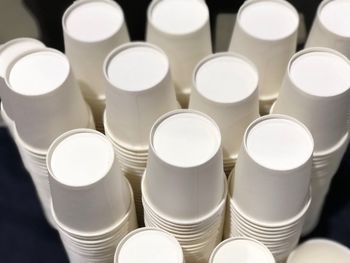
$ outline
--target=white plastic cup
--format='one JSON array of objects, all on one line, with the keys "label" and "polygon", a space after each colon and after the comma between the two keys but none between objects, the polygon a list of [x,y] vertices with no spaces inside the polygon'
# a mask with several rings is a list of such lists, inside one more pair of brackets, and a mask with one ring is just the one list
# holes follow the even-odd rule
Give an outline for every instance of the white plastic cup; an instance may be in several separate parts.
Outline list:
[{"label": "white plastic cup", "polygon": [[6,84],[9,88],[6,91],[6,99],[10,101],[10,107],[6,108],[7,113],[11,116],[15,122],[19,137],[27,144],[39,151],[47,151],[53,140],[63,133],[74,128],[87,127],[90,120],[90,116],[89,111],[79,89],[74,81],[68,60],[65,55],[55,49],[42,48],[29,51],[22,54],[12,61],[8,68],[5,76]]},{"label": "white plastic cup", "polygon": [[325,239],[312,239],[303,243],[292,252],[287,259],[287,263],[309,263],[313,262],[322,263],[330,263],[328,262],[337,263],[346,263],[350,262],[350,250],[346,247],[334,241],[329,240]]},{"label": "white plastic cup", "polygon": [[225,189],[225,181],[223,171],[222,161],[221,138],[219,129],[213,120],[206,115],[202,113],[191,110],[180,110],[167,113],[158,119],[152,128],[150,136],[149,157],[145,175],[143,176],[142,193],[147,199],[160,213],[168,218],[172,218],[176,221],[190,221],[205,216],[217,207],[221,200]]},{"label": "white plastic cup", "polygon": [[308,197],[312,166],[313,142],[312,136],[305,126],[301,123],[293,118],[281,115],[267,115],[256,120],[247,128],[235,168],[235,176],[231,181],[232,197],[238,205],[248,216],[260,221],[270,223],[287,220],[298,214],[303,208]]},{"label": "white plastic cup", "polygon": [[223,149],[223,157],[225,162],[233,163],[237,157],[244,133],[246,129],[252,121],[259,117],[258,73],[255,67],[251,62],[240,55],[232,53],[220,53],[206,57],[200,62],[196,68],[193,75],[193,87],[189,107],[202,112],[213,118],[219,127],[221,132]]},{"label": "white plastic cup", "polygon": [[172,86],[168,60],[164,52],[155,46],[144,42],[135,42],[123,45],[112,51],[105,60],[104,69],[105,77],[107,81],[106,92],[107,96],[106,105],[106,121],[113,136],[131,149],[135,147],[147,149],[149,138],[149,133],[153,124],[161,115],[178,107],[174,90]]},{"label": "white plastic cup", "polygon": [[128,31],[125,22],[123,11],[119,5],[115,1],[107,0],[79,0],[74,2],[65,12],[62,18],[62,24],[64,36],[65,51],[71,63],[75,77],[79,80],[82,91],[87,100],[92,99],[105,99],[103,64],[106,57],[114,48],[129,41]]},{"label": "white plastic cup", "polygon": [[173,236],[162,230],[154,228],[141,228],[131,232],[120,241],[116,250],[114,258],[114,263],[133,263],[144,262],[165,263],[163,262],[172,263],[184,263],[184,259],[182,249],[179,243]]},{"label": "white plastic cup", "polygon": [[66,133],[57,138],[50,147],[47,158],[47,165],[49,172],[49,179],[52,197],[53,207],[56,216],[59,223],[65,226],[65,228],[87,233],[104,230],[114,225],[124,217],[130,205],[131,199],[128,187],[123,180],[120,169],[116,160],[114,150],[108,139],[102,134],[96,131],[88,129],[78,129]]},{"label": "white plastic cup", "polygon": [[350,18],[349,14],[350,12],[350,3],[345,0],[325,0],[320,3],[311,29],[305,46],[306,48],[315,47],[326,47],[334,49],[338,51],[343,54],[350,59],[350,30],[349,26]]},{"label": "white plastic cup", "polygon": [[[6,97],[6,92],[3,97],[3,90],[8,88],[4,80],[6,71],[9,65],[15,58],[21,54],[34,49],[46,47],[43,43],[38,40],[30,38],[16,38],[5,43],[0,46],[0,94],[2,98],[2,102],[5,112],[6,110],[6,104],[11,102]],[[13,122],[13,118],[6,112],[6,114],[11,122]]]},{"label": "white plastic cup", "polygon": [[312,133],[315,143],[315,153],[326,151],[338,143],[348,131],[348,127],[347,123],[350,100],[350,64],[349,60],[338,52],[327,48],[309,48],[301,51],[294,55],[289,63],[283,85],[281,89],[279,97],[274,106],[273,113],[285,114],[293,117],[304,123]]},{"label": "white plastic cup", "polygon": [[297,32],[299,24],[299,15],[295,8],[289,3],[283,0],[247,0],[241,7],[238,12],[229,49],[231,51],[239,53],[251,60],[257,67],[259,74],[259,90],[261,102],[275,100],[278,95],[289,59],[295,53],[297,45]]},{"label": "white plastic cup", "polygon": [[204,1],[192,0],[153,0],[149,6],[147,13],[147,28],[146,36],[147,42],[155,44],[164,50],[168,56],[170,61],[172,77],[174,82],[178,101],[179,101],[182,107],[187,107],[189,102],[189,98],[192,86],[192,74],[195,67],[203,58],[212,53],[211,35],[210,31],[209,12],[208,8]]},{"label": "white plastic cup", "polygon": [[252,263],[275,263],[274,257],[266,246],[259,242],[251,238],[243,237],[237,237],[235,238],[230,238],[220,243],[213,251],[209,260],[209,263],[225,263],[229,262]]}]

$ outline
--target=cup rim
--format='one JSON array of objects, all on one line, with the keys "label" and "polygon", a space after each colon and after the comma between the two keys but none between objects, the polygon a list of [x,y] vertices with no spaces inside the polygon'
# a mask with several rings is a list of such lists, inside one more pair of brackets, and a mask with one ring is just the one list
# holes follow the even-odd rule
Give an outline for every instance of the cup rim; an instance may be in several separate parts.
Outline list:
[{"label": "cup rim", "polygon": [[289,34],[283,37],[276,38],[272,39],[268,39],[260,38],[251,34],[247,31],[245,29],[242,25],[240,21],[240,17],[243,11],[248,5],[253,4],[259,2],[261,2],[261,0],[246,0],[241,6],[238,11],[237,14],[236,19],[236,23],[239,24],[241,30],[250,37],[257,40],[268,43],[280,41],[282,41],[289,38],[296,33],[297,33],[299,27],[300,21],[299,14],[295,7],[287,1],[283,0],[268,0],[270,1],[282,4],[287,7],[293,12],[294,12],[297,17],[298,22],[295,29]]},{"label": "cup rim", "polygon": [[335,1],[333,0],[323,0],[319,5],[316,12],[316,17],[318,24],[321,28],[323,30],[337,37],[337,38],[344,39],[348,41],[350,40],[350,36],[344,36],[337,33],[331,30],[330,30],[325,26],[320,18],[321,17],[321,13],[324,7],[331,2]]},{"label": "cup rim", "polygon": [[228,186],[226,178],[226,176],[223,171],[222,175],[224,182],[224,190],[223,195],[221,199],[215,208],[205,215],[195,219],[196,220],[180,220],[172,218],[166,215],[162,212],[155,208],[151,202],[150,201],[148,196],[147,195],[147,190],[145,186],[146,170],[142,176],[141,184],[142,194],[142,198],[146,201],[148,206],[152,208],[152,210],[162,217],[164,219],[173,223],[174,224],[189,226],[190,225],[196,225],[200,223],[209,219],[218,213],[222,207],[223,205],[224,207],[226,203],[226,199],[228,192]]},{"label": "cup rim", "polygon": [[147,15],[146,13],[147,22],[151,25],[153,29],[158,31],[164,35],[170,38],[175,39],[182,39],[191,38],[192,35],[197,33],[201,31],[209,23],[210,19],[208,6],[206,5],[205,1],[198,1],[198,4],[202,5],[206,10],[206,18],[203,24],[198,28],[194,30],[185,33],[179,34],[174,33],[170,32],[167,32],[159,28],[158,27],[154,22],[152,18],[152,14],[155,6],[160,2],[165,0],[154,0],[152,1],[151,1],[147,9]]},{"label": "cup rim", "polygon": [[[153,89],[158,87],[160,83],[164,82],[170,74],[170,64],[169,59],[166,53],[159,47],[151,43],[143,41],[133,41],[131,42],[125,43],[115,48],[108,54],[104,60],[103,65],[103,75],[105,79],[109,86],[113,87],[113,91],[121,93],[131,95],[135,95],[150,93]],[[110,63],[112,59],[120,53],[128,49],[132,48],[136,48],[140,47],[152,49],[161,54],[165,58],[166,64],[167,69],[165,75],[160,79],[158,83],[152,85],[141,90],[127,90],[119,88],[115,84],[110,81],[108,74],[108,68]],[[108,100],[108,97],[105,98]]]},{"label": "cup rim", "polygon": [[[314,148],[314,140],[312,135],[308,128],[301,122],[293,117],[289,116],[290,115],[276,114],[272,114],[268,115],[262,116],[253,121],[247,128],[244,134],[242,143],[242,147],[244,147],[244,150],[249,157],[250,158],[258,165],[263,168],[271,170],[281,172],[279,173],[285,172],[289,172],[289,171],[297,169],[307,164],[313,156]],[[273,120],[271,119],[276,119],[287,120],[293,122],[302,128],[305,132],[309,138],[310,142],[312,146],[312,152],[311,150],[309,154],[307,159],[306,157],[304,162],[300,163],[295,167],[290,167],[287,169],[283,169],[271,167],[265,166],[267,165],[262,164],[256,160],[250,155],[250,151],[248,149],[247,142],[248,136],[250,132],[257,124],[262,122],[266,120]]]},{"label": "cup rim", "polygon": [[[125,18],[123,10],[119,4],[117,2],[109,0],[97,0],[99,1],[93,0],[75,0],[64,12],[61,21],[62,28],[64,33],[66,34],[72,39],[77,42],[87,44],[95,44],[103,42],[113,38],[122,28],[125,22]],[[76,8],[81,5],[88,3],[92,3],[93,2],[102,2],[110,5],[120,10],[122,22],[115,30],[111,35],[98,40],[92,41],[83,41],[70,34],[68,28],[67,30],[66,21],[71,12]]]},{"label": "cup rim", "polygon": [[[86,128],[80,128],[78,129],[74,129],[66,132],[62,134],[53,141],[48,150],[47,154],[46,163],[49,175],[52,179],[60,184],[60,186],[69,189],[84,189],[89,188],[96,184],[105,178],[106,175],[110,173],[114,166],[117,161],[115,156],[115,152],[111,142],[107,139],[105,135],[98,131],[92,129]],[[52,169],[51,163],[51,159],[54,152],[58,145],[63,141],[73,135],[81,134],[84,133],[94,134],[100,137],[104,141],[105,141],[108,146],[109,150],[112,154],[110,159],[108,163],[108,166],[104,172],[103,170],[103,175],[98,178],[87,184],[83,184],[76,186],[69,185],[58,178],[56,176]]]},{"label": "cup rim", "polygon": [[160,157],[155,149],[153,141],[154,135],[159,125],[165,120],[170,117],[174,116],[178,114],[193,114],[198,115],[208,120],[215,128],[220,136],[218,136],[218,144],[217,149],[213,150],[209,157],[208,155],[207,161],[209,161],[213,159],[218,153],[222,148],[222,139],[220,129],[217,124],[211,117],[206,114],[196,110],[190,109],[177,109],[168,112],[160,116],[154,123],[150,131],[149,138],[149,152],[153,151],[152,152],[154,156],[162,161],[163,165],[165,165],[168,167],[176,167],[182,169],[191,169],[199,167],[201,167],[204,163],[202,162],[198,164],[193,165],[184,167],[185,166],[180,166],[172,164]]},{"label": "cup rim", "polygon": [[114,254],[113,261],[114,263],[118,262],[117,260],[117,256],[118,256],[122,248],[122,247],[129,239],[131,237],[138,234],[139,233],[151,230],[154,231],[162,233],[162,234],[167,236],[172,242],[174,245],[176,244],[179,255],[181,255],[180,257],[181,263],[184,261],[184,257],[183,252],[181,246],[175,237],[164,230],[153,227],[141,227],[130,232],[122,238],[123,239],[119,242]]},{"label": "cup rim", "polygon": [[257,244],[264,249],[265,254],[269,256],[270,258],[271,263],[275,263],[274,257],[273,256],[269,249],[262,243],[259,241],[249,237],[245,237],[241,236],[242,237],[232,237],[225,240],[219,243],[212,252],[209,259],[208,263],[213,263],[214,258],[216,254],[219,250],[221,248],[228,243],[240,240],[243,240],[253,242]]},{"label": "cup rim", "polygon": [[330,156],[335,153],[339,150],[346,144],[349,142],[349,132],[350,131],[346,132],[344,136],[339,140],[337,144],[336,144],[332,147],[323,151],[314,152],[314,158],[318,159],[316,158],[320,157],[330,155]]},{"label": "cup rim", "polygon": [[[192,75],[192,85],[193,89],[195,89],[197,94],[207,103],[213,105],[217,107],[230,107],[234,105],[239,105],[250,99],[253,95],[254,93],[258,92],[258,88],[259,74],[257,68],[253,62],[246,57],[238,53],[234,52],[226,51],[228,52],[220,52],[212,54],[209,55],[200,60],[195,67],[193,72]],[[198,86],[196,80],[197,74],[201,67],[208,62],[212,60],[214,60],[222,57],[228,57],[232,58],[239,59],[248,64],[257,76],[257,80],[255,84],[255,88],[252,92],[242,99],[237,101],[229,102],[223,102],[212,100],[205,96],[198,90]]]},{"label": "cup rim", "polygon": [[301,89],[295,82],[291,76],[290,72],[292,65],[296,59],[306,54],[316,52],[321,52],[335,55],[336,56],[343,60],[349,67],[350,69],[350,62],[348,58],[339,52],[333,49],[325,47],[310,47],[299,51],[294,54],[291,58],[288,63],[285,77],[286,77],[288,81],[292,84],[295,89],[304,96],[310,99],[315,99],[325,101],[332,100],[336,98],[343,97],[345,93],[350,93],[350,83],[348,88],[342,92],[338,94],[327,96],[314,95],[307,92]]}]

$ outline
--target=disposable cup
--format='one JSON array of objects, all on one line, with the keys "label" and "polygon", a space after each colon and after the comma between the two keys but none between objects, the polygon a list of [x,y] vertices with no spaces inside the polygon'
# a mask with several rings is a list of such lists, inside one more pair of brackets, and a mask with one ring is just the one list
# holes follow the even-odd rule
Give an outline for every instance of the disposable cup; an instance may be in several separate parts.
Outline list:
[{"label": "disposable cup", "polygon": [[350,59],[350,30],[348,26],[349,20],[350,5],[347,1],[341,0],[325,0],[320,3],[311,29],[307,40],[305,46],[306,48],[315,47],[326,47],[334,49],[338,51],[343,54]]},{"label": "disposable cup", "polygon": [[73,72],[79,83],[84,95],[88,102],[98,99],[105,100],[105,85],[103,71],[103,64],[106,57],[114,48],[129,41],[129,37],[122,8],[115,1],[107,0],[78,0],[68,7],[62,18],[62,22],[65,51],[71,63]]},{"label": "disposable cup", "polygon": [[231,40],[229,50],[244,55],[256,65],[259,73],[259,86],[260,100],[263,101],[276,99],[281,86],[287,65],[289,60],[296,50],[297,42],[297,31],[299,24],[299,15],[295,8],[289,3],[283,0],[247,0],[239,9]]},{"label": "disposable cup", "polygon": [[291,253],[287,259],[287,263],[307,263],[311,262],[326,263],[330,262],[339,263],[345,263],[349,262],[350,258],[350,250],[346,247],[334,241],[329,240],[325,239],[312,239],[307,241],[302,244]]},{"label": "disposable cup", "polygon": [[217,54],[208,56],[199,63],[196,68],[193,75],[193,88],[190,100],[189,108],[197,110],[202,112],[213,118],[219,127],[221,132],[223,149],[223,157],[226,162],[231,161],[230,166],[236,158],[246,129],[252,121],[259,117],[258,74],[254,64],[239,54],[229,53],[219,53]]},{"label": "disposable cup", "polygon": [[[232,197],[246,215],[259,221],[273,223],[284,221],[294,217],[302,210],[308,197],[312,165],[313,141],[311,134],[303,124],[291,117],[280,115],[267,115],[256,120],[247,128],[235,168],[235,176],[231,179],[230,190]],[[259,206],[255,205],[259,201]]]},{"label": "disposable cup", "polygon": [[84,232],[92,232],[107,228],[111,226],[125,215],[130,205],[131,200],[127,185],[122,179],[121,171],[115,158],[114,150],[110,142],[99,132],[87,129],[78,129],[66,133],[57,138],[51,146],[47,156],[47,166],[50,174],[49,178],[52,197],[53,207],[58,220],[65,227]]},{"label": "disposable cup", "polygon": [[157,210],[171,218],[176,218],[180,220],[192,220],[207,215],[208,212],[213,210],[219,204],[225,189],[225,180],[222,179],[223,172],[221,142],[221,138],[219,129],[213,120],[206,115],[197,111],[187,110],[176,110],[168,113],[159,118],[154,125],[151,131],[150,137],[149,156],[146,172],[143,178],[142,192],[154,206]]},{"label": "disposable cup", "polygon": [[305,124],[311,132],[314,138],[315,144],[315,152],[321,152],[333,147],[348,131],[347,118],[348,120],[348,109],[350,102],[350,63],[347,58],[336,51],[326,48],[322,48],[317,47],[303,50],[294,55],[289,63],[286,75],[278,98],[274,107],[273,113],[285,114],[294,117]]},{"label": "disposable cup", "polygon": [[[74,81],[68,60],[65,55],[55,49],[41,48],[23,53],[14,59],[7,68],[5,76],[6,83],[9,88],[6,91],[6,98],[12,102],[10,107],[6,107],[7,113],[11,112],[10,116],[13,116],[19,137],[29,145],[39,151],[47,151],[53,140],[66,131],[86,126],[90,118],[89,111],[79,90]],[[21,105],[21,107],[11,107],[16,105]]]},{"label": "disposable cup", "polygon": [[129,145],[131,149],[135,146],[146,150],[148,145],[149,132],[154,122],[163,114],[169,111],[177,108],[176,96],[172,86],[168,60],[164,52],[154,45],[142,42],[135,42],[123,45],[111,52],[106,59],[104,65],[104,73],[107,81],[106,92],[107,96],[106,103],[106,121],[109,127],[109,133],[124,144]]},{"label": "disposable cup", "polygon": [[210,257],[209,263],[223,263],[230,262],[253,263],[257,262],[264,263],[275,263],[274,257],[265,245],[251,238],[243,237],[237,237],[228,239],[222,242],[215,248]]},{"label": "disposable cup", "polygon": [[146,38],[148,42],[155,44],[164,50],[169,58],[172,76],[175,86],[177,98],[182,107],[187,107],[189,102],[189,98],[192,86],[192,72],[201,59],[212,53],[211,34],[210,30],[209,11],[207,6],[204,1],[192,0],[153,0],[148,8],[147,15],[147,27]]},{"label": "disposable cup", "polygon": [[142,261],[145,262],[155,262],[184,263],[184,259],[182,250],[180,245],[177,240],[166,232],[158,229],[152,228],[141,228],[131,232],[122,239],[117,248],[115,253],[114,260],[115,263],[134,263]]}]

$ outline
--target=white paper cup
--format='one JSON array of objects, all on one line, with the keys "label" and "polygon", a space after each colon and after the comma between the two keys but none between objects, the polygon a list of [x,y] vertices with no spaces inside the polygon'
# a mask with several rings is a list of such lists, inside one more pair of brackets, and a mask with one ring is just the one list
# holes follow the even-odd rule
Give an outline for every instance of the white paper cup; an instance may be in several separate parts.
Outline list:
[{"label": "white paper cup", "polygon": [[245,237],[237,237],[228,239],[220,243],[213,251],[209,260],[209,263],[224,263],[229,262],[252,263],[257,263],[255,262],[264,263],[275,263],[274,257],[268,249],[261,243],[253,239]]},{"label": "white paper cup", "polygon": [[305,45],[306,48],[313,47],[326,47],[334,49],[338,51],[343,54],[350,59],[350,29],[348,25],[350,18],[349,14],[350,10],[350,5],[348,1],[340,0],[325,0],[320,3],[310,32],[307,41]]},{"label": "white paper cup", "polygon": [[82,91],[87,100],[96,99],[105,99],[105,85],[103,71],[103,64],[106,57],[114,48],[129,41],[128,31],[125,22],[123,11],[119,5],[115,2],[110,0],[79,0],[74,2],[65,12],[62,19],[62,23],[64,38],[65,51],[71,63],[75,77],[79,80]]},{"label": "white paper cup", "polygon": [[325,239],[312,239],[307,241],[302,244],[295,250],[290,254],[288,258],[287,263],[308,263],[312,262],[323,263],[330,263],[328,262],[337,263],[348,263],[350,260],[350,250],[346,247],[334,241],[329,240]]},{"label": "white paper cup", "polygon": [[303,124],[291,117],[280,115],[270,115],[259,118],[248,127],[244,136],[242,145],[235,168],[235,175],[230,185],[232,192],[232,197],[243,211],[249,216],[265,222],[275,222],[287,220],[300,212],[304,206],[308,195],[312,165],[313,143],[312,135]]},{"label": "white paper cup", "polygon": [[187,107],[192,86],[192,74],[194,69],[201,59],[212,53],[211,35],[210,30],[209,11],[204,1],[192,0],[153,0],[149,6],[147,13],[147,27],[146,38],[148,42],[155,44],[162,48],[168,56],[170,61],[172,77],[175,84],[177,98],[182,107]]},{"label": "white paper cup", "polygon": [[182,220],[192,220],[205,215],[219,204],[223,194],[225,186],[223,178],[222,154],[221,145],[221,137],[219,129],[213,120],[203,113],[187,110],[180,110],[167,113],[158,119],[151,130],[148,162],[142,190],[143,194],[147,196],[151,203],[164,214],[170,217]]},{"label": "white paper cup", "polygon": [[60,223],[68,228],[83,232],[92,232],[107,228],[113,225],[123,217],[128,209],[131,200],[127,185],[123,182],[120,170],[117,163],[112,145],[101,133],[87,129],[78,129],[66,133],[57,138],[51,146],[48,153],[47,162],[53,206],[57,219]]},{"label": "white paper cup", "polygon": [[314,138],[315,144],[315,155],[319,152],[325,151],[337,144],[340,140],[348,131],[347,123],[350,100],[350,64],[347,58],[339,53],[333,50],[325,48],[311,48],[299,52],[295,54],[289,63],[283,86],[282,86],[279,97],[274,106],[274,113],[287,114],[297,119],[305,124],[311,132]]},{"label": "white paper cup", "polygon": [[[6,98],[6,92],[4,95],[4,89],[8,88],[4,80],[6,71],[9,65],[15,58],[21,54],[34,49],[46,47],[43,43],[38,40],[30,38],[16,38],[5,43],[0,46],[0,79],[1,77],[0,84],[0,95],[2,99],[2,105],[7,104],[13,102]],[[6,113],[10,120],[13,120],[12,116],[10,116],[12,112],[10,110],[10,113]],[[6,107],[4,105],[4,110]]]},{"label": "white paper cup", "polygon": [[219,126],[222,138],[223,152],[223,157],[225,161],[230,160],[229,165],[232,167],[239,151],[245,130],[253,120],[259,117],[258,75],[255,66],[249,61],[240,55],[232,53],[219,53],[207,57],[199,63],[194,72],[193,79],[193,88],[190,100],[189,108],[203,112],[212,118]]},{"label": "white paper cup", "polygon": [[[79,89],[75,84],[67,58],[60,52],[53,49],[42,48],[29,51],[22,54],[12,61],[8,67],[5,77],[7,85],[10,89],[6,89],[6,97],[11,103],[11,107],[6,108],[7,113],[13,116],[19,136],[26,143],[39,151],[46,151],[54,139],[61,134],[74,128],[87,127],[90,118],[89,111]],[[21,107],[15,107],[15,105],[21,105]]]},{"label": "white paper cup", "polygon": [[298,13],[292,5],[286,1],[282,0],[247,0],[241,7],[238,12],[236,21],[233,32],[229,50],[235,52],[242,54],[252,61],[257,66],[259,74],[259,86],[260,100],[263,101],[276,99],[278,95],[289,59],[294,54],[297,44],[297,31],[299,23],[299,17]]},{"label": "white paper cup", "polygon": [[114,50],[109,54],[105,61],[104,68],[104,72],[107,83],[106,92],[107,96],[106,105],[106,121],[110,129],[111,134],[125,145],[131,145],[127,148],[140,147],[147,148],[148,144],[149,132],[155,120],[168,111],[176,109],[177,105],[175,93],[172,86],[168,60],[164,52],[155,46],[144,42],[133,42],[135,43],[125,44]]},{"label": "white paper cup", "polygon": [[166,232],[155,228],[141,228],[129,233],[126,237],[124,237],[117,247],[114,259],[114,263],[126,263],[149,262],[156,262],[161,263],[165,262],[172,263],[184,263],[183,253],[180,245],[177,240]]}]

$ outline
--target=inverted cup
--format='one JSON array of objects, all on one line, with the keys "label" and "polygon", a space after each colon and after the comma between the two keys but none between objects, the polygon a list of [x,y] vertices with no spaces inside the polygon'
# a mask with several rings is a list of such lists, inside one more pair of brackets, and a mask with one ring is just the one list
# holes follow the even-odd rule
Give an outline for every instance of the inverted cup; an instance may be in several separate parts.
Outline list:
[{"label": "inverted cup", "polygon": [[147,148],[148,142],[149,132],[154,122],[163,114],[169,111],[177,108],[176,96],[172,86],[168,60],[164,52],[154,45],[142,42],[136,42],[123,45],[111,52],[106,59],[104,65],[104,73],[107,81],[106,92],[107,96],[106,105],[106,121],[108,124],[110,132],[116,139],[131,147]]},{"label": "inverted cup", "polygon": [[257,66],[259,74],[259,86],[260,100],[263,101],[276,99],[278,95],[289,59],[295,53],[297,44],[297,31],[299,23],[299,17],[298,13],[292,5],[286,1],[282,0],[267,0],[263,1],[257,0],[247,0],[239,9],[231,40],[229,50],[244,55],[249,59]]},{"label": "inverted cup", "polygon": [[148,42],[155,44],[162,48],[169,58],[172,76],[175,86],[177,98],[182,107],[187,107],[189,102],[189,98],[192,86],[192,73],[198,62],[206,56],[212,53],[211,35],[210,30],[209,11],[204,1],[192,0],[153,0],[148,8],[147,15],[147,27],[146,38]]},{"label": "inverted cup", "polygon": [[193,88],[190,100],[189,108],[203,112],[215,120],[219,127],[222,136],[223,154],[224,162],[229,162],[229,166],[233,166],[241,144],[245,130],[252,121],[259,117],[259,111],[258,78],[258,74],[254,64],[239,54],[229,53],[219,53],[217,54],[208,56],[199,63],[196,68],[193,75]]},{"label": "inverted cup", "polygon": [[66,131],[76,128],[87,127],[90,118],[89,111],[79,90],[74,81],[68,60],[65,55],[55,49],[42,48],[29,51],[20,55],[13,60],[7,68],[5,77],[8,88],[6,91],[6,98],[17,105],[21,105],[21,107],[11,107],[12,116],[15,122],[19,137],[27,144],[39,151],[47,151],[53,140]]},{"label": "inverted cup", "polygon": [[311,262],[326,263],[330,262],[339,263],[345,263],[349,262],[350,258],[350,250],[346,247],[334,241],[329,240],[325,239],[312,239],[307,241],[302,244],[291,253],[287,259],[287,263],[307,263]]},{"label": "inverted cup", "polygon": [[131,201],[129,190],[123,180],[120,169],[116,160],[113,148],[109,141],[101,133],[87,129],[78,129],[66,133],[57,138],[51,146],[48,153],[47,162],[47,166],[50,174],[49,178],[53,204],[53,208],[59,222],[68,228],[83,232],[91,232],[103,230],[113,225],[125,215]]},{"label": "inverted cup", "polygon": [[[279,115],[267,115],[256,120],[247,128],[235,168],[235,175],[230,185],[232,197],[242,210],[251,217],[261,221],[273,223],[290,219],[299,213],[305,205],[309,191],[312,165],[313,143],[312,136],[305,126],[295,119],[287,116]],[[259,201],[259,206],[255,205]]]},{"label": "inverted cup", "polygon": [[273,113],[287,114],[297,119],[305,124],[313,135],[315,143],[315,155],[319,152],[325,151],[338,143],[348,131],[348,127],[347,123],[350,100],[350,63],[347,58],[336,51],[326,48],[310,48],[301,51],[294,55],[289,63],[282,88],[279,96],[274,106]]}]

